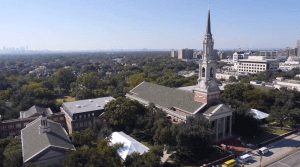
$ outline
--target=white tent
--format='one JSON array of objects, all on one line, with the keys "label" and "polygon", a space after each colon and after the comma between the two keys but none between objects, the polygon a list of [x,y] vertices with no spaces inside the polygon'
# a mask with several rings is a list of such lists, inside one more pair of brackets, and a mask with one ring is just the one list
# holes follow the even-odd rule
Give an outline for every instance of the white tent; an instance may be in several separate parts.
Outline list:
[{"label": "white tent", "polygon": [[134,152],[138,152],[141,154],[142,154],[149,151],[149,148],[144,145],[141,143],[137,141],[131,137],[122,132],[113,132],[111,136],[111,140],[110,140],[112,144],[121,143],[125,144],[124,145],[124,147],[117,150],[118,153],[120,157],[124,160],[125,160],[127,156]]},{"label": "white tent", "polygon": [[250,113],[252,113],[254,118],[259,119],[260,119],[260,120],[268,117],[270,115],[268,114],[263,112],[256,109],[252,109],[251,108]]}]

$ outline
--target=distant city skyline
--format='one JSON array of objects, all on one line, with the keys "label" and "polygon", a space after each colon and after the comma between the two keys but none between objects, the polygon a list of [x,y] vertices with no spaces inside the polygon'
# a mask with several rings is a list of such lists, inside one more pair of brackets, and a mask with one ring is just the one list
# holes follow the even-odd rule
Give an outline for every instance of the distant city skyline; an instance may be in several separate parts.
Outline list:
[{"label": "distant city skyline", "polygon": [[[191,49],[202,50],[202,43],[205,32],[205,28],[208,6],[208,1],[155,0],[151,1],[125,0],[105,1],[92,0],[88,1],[71,0],[48,2],[43,2],[35,0],[18,0],[12,1],[4,0],[1,4],[0,14],[4,17],[0,18],[1,27],[0,36],[0,50],[3,50],[3,46],[8,48],[30,46],[31,50],[75,51],[84,50],[136,50],[146,48],[149,50],[165,50],[189,48]],[[236,0],[224,1],[216,0],[210,2],[212,29],[213,36],[215,44],[215,49],[224,50],[231,50],[240,48],[245,49],[267,49],[291,47],[296,47],[297,42],[300,38],[300,1],[294,0],[283,1],[277,0],[257,1],[259,0],[241,2]]]}]

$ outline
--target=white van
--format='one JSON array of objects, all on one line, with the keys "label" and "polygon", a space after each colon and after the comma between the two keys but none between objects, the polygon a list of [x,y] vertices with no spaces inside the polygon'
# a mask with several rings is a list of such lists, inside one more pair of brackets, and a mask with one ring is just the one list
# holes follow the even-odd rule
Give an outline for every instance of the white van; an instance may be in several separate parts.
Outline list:
[{"label": "white van", "polygon": [[267,153],[268,151],[269,153],[269,149],[265,147],[260,148],[257,152],[259,155],[263,155]]},{"label": "white van", "polygon": [[245,163],[251,160],[252,160],[252,159],[251,155],[247,154],[244,155],[239,157],[238,156],[237,161],[240,163]]}]

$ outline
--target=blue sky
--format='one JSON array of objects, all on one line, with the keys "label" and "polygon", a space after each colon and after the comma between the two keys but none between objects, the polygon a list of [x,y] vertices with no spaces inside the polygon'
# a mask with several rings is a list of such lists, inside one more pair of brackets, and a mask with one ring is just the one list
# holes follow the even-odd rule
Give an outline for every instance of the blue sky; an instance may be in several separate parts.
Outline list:
[{"label": "blue sky", "polygon": [[[38,50],[44,49],[55,50],[85,50],[140,49],[144,48],[153,49],[176,49],[185,48],[202,49],[202,44],[205,32],[208,7],[208,1],[203,0],[92,0],[4,0],[0,0],[0,47],[18,47],[28,45],[29,49]],[[249,1],[231,0],[210,0],[212,32],[216,49],[235,49],[239,46],[243,49],[250,48],[284,48],[288,46],[295,47],[296,41],[300,39],[300,0],[253,0]]]}]

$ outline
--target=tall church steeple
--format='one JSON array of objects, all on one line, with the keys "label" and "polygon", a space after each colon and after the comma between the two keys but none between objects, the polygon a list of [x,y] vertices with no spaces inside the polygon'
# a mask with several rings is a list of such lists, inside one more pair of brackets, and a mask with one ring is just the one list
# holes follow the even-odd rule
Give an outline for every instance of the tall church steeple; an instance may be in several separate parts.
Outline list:
[{"label": "tall church steeple", "polygon": [[206,31],[206,35],[210,34],[211,36],[211,32],[210,19],[210,10],[209,8],[208,14],[207,27]]},{"label": "tall church steeple", "polygon": [[199,74],[198,83],[194,89],[195,101],[203,102],[209,104],[213,102],[220,102],[220,90],[215,80],[216,80],[215,76],[216,72],[216,56],[214,53],[214,42],[212,36],[211,30],[210,15],[210,10],[209,8],[208,13],[206,32],[203,42],[203,49],[202,58],[199,63]]}]

